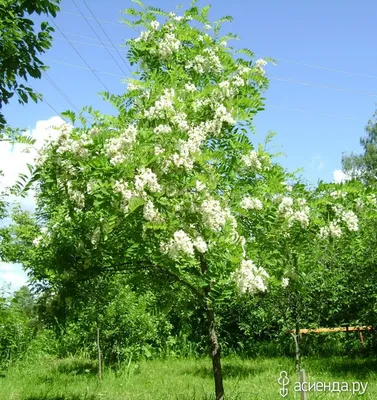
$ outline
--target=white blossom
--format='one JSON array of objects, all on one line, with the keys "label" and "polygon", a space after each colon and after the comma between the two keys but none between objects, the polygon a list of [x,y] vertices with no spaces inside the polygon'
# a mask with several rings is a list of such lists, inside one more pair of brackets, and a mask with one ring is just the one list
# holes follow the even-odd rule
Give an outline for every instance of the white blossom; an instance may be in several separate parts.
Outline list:
[{"label": "white blossom", "polygon": [[135,187],[138,192],[143,192],[145,187],[148,187],[151,192],[158,192],[161,190],[161,186],[158,183],[156,174],[151,171],[151,169],[147,168],[139,168],[138,173],[135,177]]},{"label": "white blossom", "polygon": [[194,247],[201,253],[205,253],[206,252],[208,248],[206,243],[203,238],[202,239],[199,235],[193,242]]},{"label": "white blossom", "polygon": [[200,212],[201,212],[204,224],[210,229],[214,231],[220,231],[225,224],[226,224],[227,214],[222,208],[218,200],[208,199],[203,201],[200,208]]},{"label": "white blossom", "polygon": [[240,204],[242,208],[243,208],[246,210],[253,209],[257,210],[261,210],[263,207],[263,206],[262,202],[258,199],[254,197],[251,197],[247,196],[243,198]]},{"label": "white blossom", "polygon": [[154,205],[152,201],[148,200],[148,202],[144,205],[143,214],[144,218],[149,221],[151,222],[154,221],[159,221],[160,219],[160,215],[158,211],[154,208]]},{"label": "white blossom", "polygon": [[191,256],[195,255],[194,254],[194,246],[192,241],[190,238],[183,230],[179,230],[174,233],[173,237],[170,242],[161,244],[160,248],[163,253],[167,253],[170,257],[174,259],[181,253]]},{"label": "white blossom", "polygon": [[151,27],[153,30],[157,30],[160,25],[161,24],[157,21],[155,20],[151,22]]},{"label": "white blossom", "polygon": [[288,286],[290,281],[289,278],[284,278],[283,277],[282,282],[281,284],[283,288],[287,288]]},{"label": "white blossom", "polygon": [[249,154],[242,156],[241,160],[247,167],[251,167],[252,169],[259,170],[262,168],[262,165],[259,159],[258,160],[258,155],[256,151],[252,150]]},{"label": "white blossom", "polygon": [[241,266],[239,270],[232,274],[232,279],[234,279],[241,293],[245,293],[248,292],[253,294],[259,291],[263,292],[267,291],[267,280],[269,277],[268,273],[261,267],[257,267],[251,260],[244,260],[241,262]]},{"label": "white blossom", "polygon": [[186,91],[190,92],[194,92],[198,90],[197,89],[196,86],[192,83],[186,83],[184,87]]}]

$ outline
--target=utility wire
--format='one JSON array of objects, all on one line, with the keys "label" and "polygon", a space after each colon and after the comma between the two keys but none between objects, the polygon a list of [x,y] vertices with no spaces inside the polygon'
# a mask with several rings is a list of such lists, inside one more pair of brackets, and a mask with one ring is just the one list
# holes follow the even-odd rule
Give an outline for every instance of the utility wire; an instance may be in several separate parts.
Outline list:
[{"label": "utility wire", "polygon": [[301,109],[296,109],[288,108],[271,104],[266,104],[266,109],[269,107],[285,110],[290,111],[301,113],[324,116],[332,118],[347,120],[359,121],[357,118],[340,116],[336,115],[327,114],[323,113],[319,113]]},{"label": "utility wire", "polygon": [[86,65],[91,71],[97,79],[102,85],[106,90],[107,92],[111,92],[103,82],[93,70],[90,66],[82,56],[71,42],[65,35],[61,30],[59,27],[51,17],[49,17],[52,22],[59,31],[64,37],[73,49]]},{"label": "utility wire", "polygon": [[44,74],[46,78],[50,83],[58,92],[76,111],[80,113],[80,111],[75,105],[69,98],[56,83],[52,80],[47,73],[48,72],[44,72]]},{"label": "utility wire", "polygon": [[[75,68],[79,68],[84,70],[91,71],[89,68],[83,66],[77,65],[72,64],[64,62],[57,60],[46,58],[46,60],[63,65],[69,66]],[[123,75],[112,73],[107,72],[98,70],[94,70],[95,72],[104,74],[117,77],[123,77]]]},{"label": "utility wire", "polygon": [[[117,52],[119,56],[123,63],[124,63],[131,73],[132,73],[132,71],[129,66],[125,61],[119,51],[115,46],[111,39],[108,35],[107,33],[102,26],[99,21],[94,14],[91,9],[88,5],[86,1],[87,0],[83,0],[84,3],[87,8],[95,20],[102,31],[108,39],[112,45],[113,47]],[[75,1],[73,0],[72,0],[73,2]]]},{"label": "utility wire", "polygon": [[[64,11],[60,11],[60,13],[62,13],[72,15],[78,16],[82,18],[89,19],[93,19],[93,18],[85,16],[75,13]],[[119,24],[124,25],[120,22],[116,22],[104,20],[100,19],[101,22],[111,24],[116,25],[118,26]]]},{"label": "utility wire", "polygon": [[[127,75],[125,71],[124,71],[122,67],[119,63],[115,58],[111,52],[105,47],[105,48],[110,56],[117,65],[124,75]],[[97,34],[96,30],[92,27],[91,23],[86,19],[85,20],[87,24],[93,32],[99,41],[103,44],[101,37]],[[83,13],[82,12],[75,1],[76,0],[72,0],[73,3],[82,16],[84,17]],[[113,44],[114,49],[116,50],[114,46]],[[98,21],[97,22],[98,24]]]},{"label": "utility wire", "polygon": [[334,72],[342,73],[350,75],[358,76],[367,78],[376,79],[377,79],[377,76],[373,76],[365,74],[357,73],[339,69],[336,69],[324,66],[319,65],[315,65],[301,62],[290,60],[280,58],[275,61],[280,61],[295,64],[309,67],[314,68],[326,70]]},{"label": "utility wire", "polygon": [[[355,118],[351,117],[347,117],[335,115],[331,115],[329,114],[312,112],[308,110],[304,110],[294,109],[284,107],[270,104],[266,104],[266,108],[270,107],[273,108],[281,109],[289,111],[318,115],[334,118],[346,120],[358,120]],[[49,61],[68,66],[75,68],[81,68],[79,69],[89,70],[88,68],[81,66],[67,63],[59,61],[59,60],[48,59]],[[97,70],[96,72],[113,76],[118,77],[122,77],[122,75],[110,73],[103,71],[99,71]]]},{"label": "utility wire", "polygon": [[375,92],[365,92],[357,90],[346,88],[342,88],[318,84],[311,82],[297,80],[287,77],[282,77],[270,76],[267,78],[274,80],[281,81],[289,83],[294,83],[309,86],[322,88],[327,89],[355,94],[377,97],[377,93]]}]

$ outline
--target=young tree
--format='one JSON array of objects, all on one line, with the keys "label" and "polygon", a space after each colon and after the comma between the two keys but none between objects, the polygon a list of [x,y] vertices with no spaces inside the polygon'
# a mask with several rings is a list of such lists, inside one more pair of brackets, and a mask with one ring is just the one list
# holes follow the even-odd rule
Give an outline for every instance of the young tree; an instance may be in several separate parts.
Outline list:
[{"label": "young tree", "polygon": [[342,166],[344,171],[349,175],[360,179],[367,184],[371,184],[375,185],[377,181],[377,111],[370,120],[365,128],[366,133],[365,137],[360,138],[360,144],[364,150],[363,154],[356,154],[352,153],[349,155],[343,155],[342,160]]}]

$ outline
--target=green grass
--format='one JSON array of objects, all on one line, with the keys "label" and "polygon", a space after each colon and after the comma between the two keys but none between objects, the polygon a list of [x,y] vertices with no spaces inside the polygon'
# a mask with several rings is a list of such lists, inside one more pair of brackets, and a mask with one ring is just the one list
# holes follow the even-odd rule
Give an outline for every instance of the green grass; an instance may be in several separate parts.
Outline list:
[{"label": "green grass", "polygon": [[[97,383],[97,370],[96,363],[85,359],[75,358],[60,360],[52,358],[42,358],[37,361],[14,364],[7,370],[0,373],[0,400],[93,400],[166,400],[175,399],[190,400],[201,399],[205,400],[214,399],[211,364],[209,359],[179,359],[144,361],[137,363],[130,363],[118,371],[105,368],[101,385]],[[282,369],[288,372],[290,379],[288,399],[300,399],[300,394],[293,390],[294,384],[298,379],[294,371],[294,360],[289,358],[252,359],[244,360],[234,357],[223,360],[224,383],[227,399],[241,400],[258,399],[268,400],[282,399],[279,393],[280,385],[276,382]],[[377,399],[377,358],[356,359],[336,357],[330,358],[309,358],[302,361],[307,374],[307,380],[311,382],[368,382],[368,387],[364,395],[353,395],[351,393],[308,392],[308,400],[321,399]]]}]

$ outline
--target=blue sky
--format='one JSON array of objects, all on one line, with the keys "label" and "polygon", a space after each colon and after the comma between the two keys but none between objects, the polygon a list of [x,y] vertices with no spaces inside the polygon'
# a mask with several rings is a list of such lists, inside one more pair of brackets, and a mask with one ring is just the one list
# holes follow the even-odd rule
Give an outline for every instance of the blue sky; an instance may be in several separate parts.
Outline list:
[{"label": "blue sky", "polygon": [[[224,32],[231,32],[239,34],[242,40],[234,43],[235,47],[249,47],[258,57],[274,57],[278,62],[277,66],[269,65],[266,70],[271,80],[266,97],[266,109],[255,118],[256,133],[255,142],[260,141],[270,129],[277,133],[274,143],[280,145],[287,157],[281,159],[282,164],[291,170],[301,167],[305,170],[303,176],[314,184],[319,179],[333,181],[333,171],[341,168],[341,156],[343,152],[360,151],[359,139],[364,133],[364,128],[377,106],[377,53],[376,49],[377,25],[377,2],[370,0],[362,0],[357,3],[349,0],[316,1],[272,0],[257,2],[243,0],[223,1],[212,2],[211,20],[215,20],[225,15],[233,15],[234,23],[225,25]],[[73,0],[62,0],[60,13],[54,21],[92,69],[110,74],[97,73],[111,93],[122,93],[126,86],[120,82],[125,75],[102,46],[107,46],[129,76],[129,72],[104,34],[93,19],[87,19],[104,42],[100,42],[75,6]],[[55,30],[53,47],[42,58],[49,67],[48,75],[79,109],[87,104],[109,113],[113,109],[96,94],[105,89],[89,70],[60,32]],[[105,0],[86,0],[89,6],[114,44],[123,44],[124,40],[138,34],[124,24],[118,23],[123,9],[132,5],[131,1]],[[57,114],[46,102],[21,106],[15,101],[3,110],[11,126],[35,128],[37,121],[46,120]],[[58,112],[73,108],[44,77],[41,81],[32,81],[32,86],[44,95],[45,100]],[[171,11],[180,3],[188,6],[189,2],[165,0],[144,2]],[[92,17],[82,0],[74,0],[85,16]],[[126,48],[117,47],[125,60]],[[211,4],[206,1],[199,1],[199,5]],[[84,68],[73,67],[65,64],[71,64]]]}]

